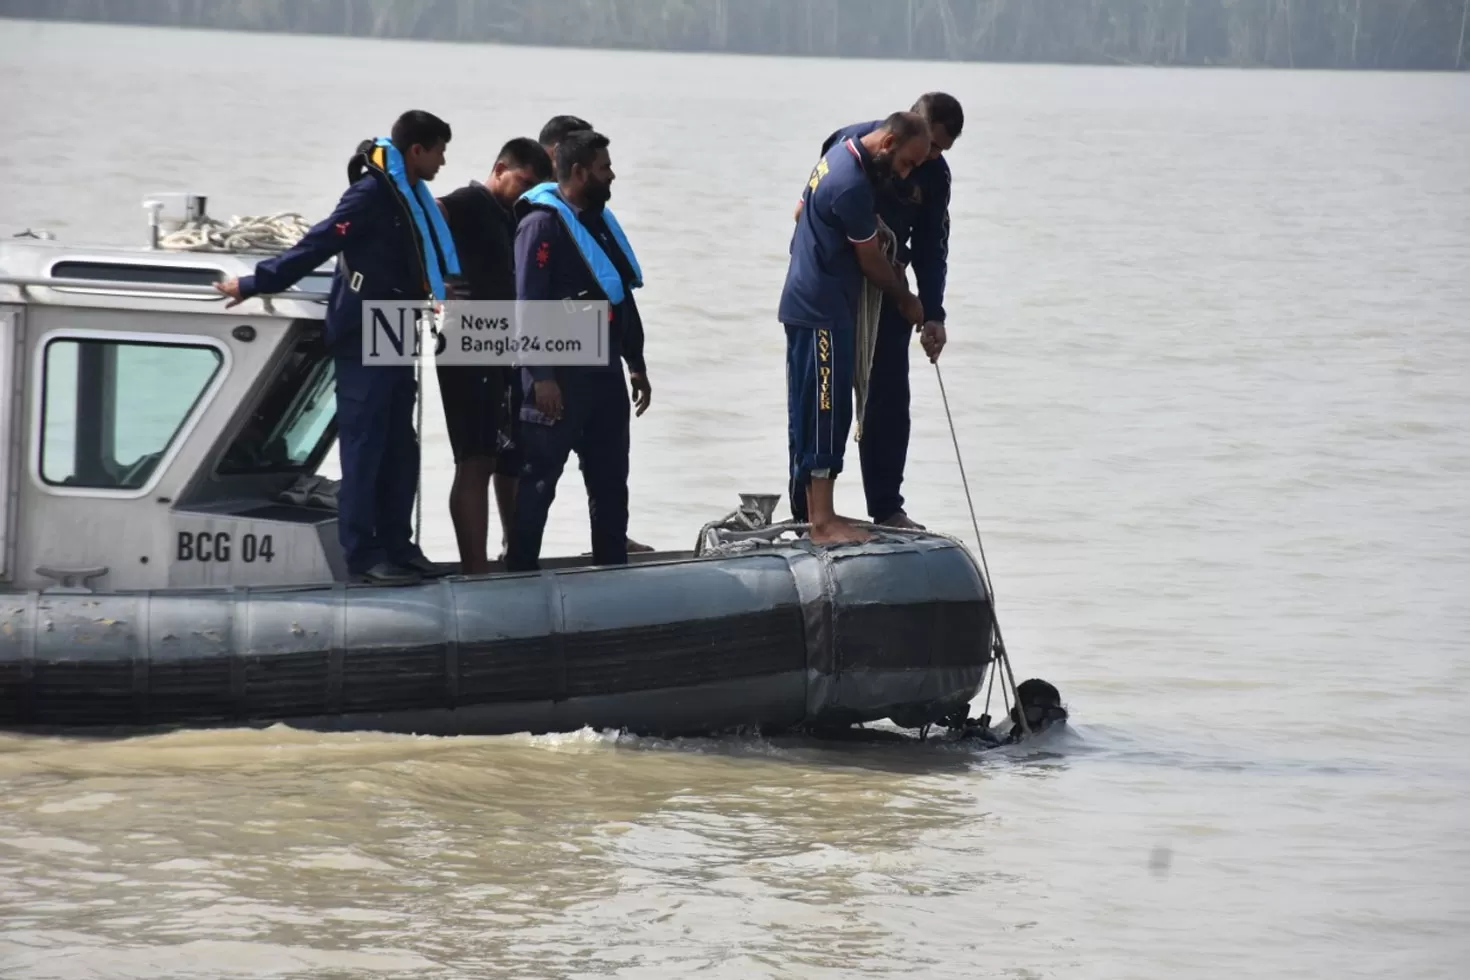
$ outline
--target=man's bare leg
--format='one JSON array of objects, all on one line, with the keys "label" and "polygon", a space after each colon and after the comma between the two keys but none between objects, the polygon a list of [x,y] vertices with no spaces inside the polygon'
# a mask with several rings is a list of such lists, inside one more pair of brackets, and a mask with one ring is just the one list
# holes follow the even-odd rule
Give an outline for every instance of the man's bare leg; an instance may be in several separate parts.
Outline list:
[{"label": "man's bare leg", "polygon": [[860,543],[872,540],[872,533],[857,526],[852,519],[836,515],[833,501],[834,479],[812,476],[807,489],[808,515],[810,526],[810,537],[813,542],[823,544]]},{"label": "man's bare leg", "polygon": [[461,573],[466,575],[483,574],[489,571],[487,548],[489,509],[488,500],[491,477],[494,467],[494,458],[476,456],[456,465],[449,503],[450,516],[454,526],[461,563]]},{"label": "man's bare leg", "polygon": [[496,473],[493,478],[494,489],[502,531],[502,547],[499,560],[504,560],[514,516],[518,484],[518,477],[510,474]]}]

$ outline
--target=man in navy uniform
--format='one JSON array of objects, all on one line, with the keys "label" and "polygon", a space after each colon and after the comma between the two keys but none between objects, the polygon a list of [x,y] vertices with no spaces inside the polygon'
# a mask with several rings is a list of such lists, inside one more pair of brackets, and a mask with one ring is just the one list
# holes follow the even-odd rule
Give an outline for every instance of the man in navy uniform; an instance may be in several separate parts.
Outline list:
[{"label": "man in navy uniform", "polygon": [[349,575],[380,584],[409,584],[448,570],[428,560],[412,540],[412,513],[419,472],[419,446],[413,418],[417,387],[412,366],[369,366],[362,361],[363,305],[374,301],[444,299],[443,275],[459,273],[450,233],[423,182],[431,180],[443,165],[451,127],[433,114],[417,110],[404,113],[394,124],[390,139],[365,142],[349,166],[350,185],[331,215],[313,227],[293,248],[258,263],[254,274],[215,284],[235,304],[258,295],[283,292],[334,255],[340,257],[332,282],[325,322],[325,340],[334,362],[342,480],[338,492],[338,533]]},{"label": "man in navy uniform", "polygon": [[[963,129],[964,117],[959,101],[944,92],[929,92],[920,97],[912,109],[929,124],[931,143],[927,156],[905,179],[896,175],[877,188],[879,214],[897,238],[899,265],[913,265],[925,318],[919,337],[924,351],[935,363],[946,342],[944,299],[949,228],[950,170],[942,154],[951,148]],[[868,513],[873,523],[912,528],[920,527],[905,512],[901,489],[910,434],[909,344],[913,332],[890,297],[884,297],[873,358],[859,450]],[[842,128],[828,137],[821,150],[824,154],[841,139],[864,137],[882,125],[879,121],[869,121]],[[796,520],[806,520],[805,501],[799,494],[791,500]]]},{"label": "man in navy uniform", "polygon": [[627,564],[630,390],[620,362],[627,361],[638,416],[648,408],[652,396],[643,356],[643,326],[631,291],[643,284],[636,256],[607,204],[614,179],[606,136],[584,129],[567,135],[555,149],[557,185],[544,184],[530,190],[517,205],[516,272],[518,300],[540,302],[578,298],[608,301],[611,317],[608,327],[609,352],[605,363],[597,365],[523,367],[522,450],[525,458],[517,494],[516,520],[505,560],[508,571],[537,570],[544,529],[557,484],[571,451],[578,453],[587,489],[594,564]]},{"label": "man in navy uniform", "polygon": [[[574,133],[592,131],[594,127],[586,120],[575,115],[564,114],[551,117],[543,126],[538,136],[538,140],[542,147],[550,156],[554,167],[557,147],[565,138]],[[628,537],[627,548],[629,553],[654,552],[654,548]],[[587,478],[585,470],[585,463],[581,463],[585,482]],[[591,493],[590,483],[587,491]]]},{"label": "man in navy uniform", "polygon": [[924,323],[924,310],[896,266],[883,254],[878,237],[875,184],[893,177],[905,178],[930,152],[931,132],[922,115],[896,112],[865,136],[843,138],[830,147],[814,168],[802,195],[790,248],[791,258],[778,312],[787,334],[787,374],[791,476],[790,491],[794,511],[809,523],[813,542],[833,544],[871,540],[871,535],[834,511],[833,484],[842,467],[852,417],[857,309],[865,276],[891,300],[906,327]]}]

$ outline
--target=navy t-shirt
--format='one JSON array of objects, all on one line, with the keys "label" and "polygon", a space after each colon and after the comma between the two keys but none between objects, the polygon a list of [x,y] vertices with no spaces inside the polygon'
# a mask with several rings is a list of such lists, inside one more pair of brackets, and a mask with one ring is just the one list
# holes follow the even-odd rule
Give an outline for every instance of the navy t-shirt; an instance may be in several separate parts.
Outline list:
[{"label": "navy t-shirt", "polygon": [[835,143],[814,168],[802,196],[803,207],[791,239],[788,271],[777,316],[784,325],[843,330],[854,328],[863,276],[854,247],[877,236],[876,198],[869,172],[872,157],[859,141],[846,138]]},{"label": "navy t-shirt", "polygon": [[[922,162],[912,170],[907,178],[892,177],[874,185],[878,213],[897,238],[899,262],[912,265],[916,275],[918,296],[927,320],[944,322],[946,318],[943,301],[946,288],[951,188],[951,176],[947,160],[941,155]],[[845,138],[858,140],[879,128],[883,120],[874,120],[840,128],[828,137],[821,150],[825,152]]]}]

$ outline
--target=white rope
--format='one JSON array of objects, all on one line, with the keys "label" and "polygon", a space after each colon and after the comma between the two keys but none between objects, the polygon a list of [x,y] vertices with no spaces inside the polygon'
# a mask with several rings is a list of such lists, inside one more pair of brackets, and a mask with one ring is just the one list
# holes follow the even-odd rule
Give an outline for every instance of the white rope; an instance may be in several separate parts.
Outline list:
[{"label": "white rope", "polygon": [[281,212],[264,216],[233,216],[228,223],[206,216],[188,221],[173,231],[160,235],[159,248],[186,251],[241,252],[280,252],[296,244],[312,226],[301,214],[294,212]]}]

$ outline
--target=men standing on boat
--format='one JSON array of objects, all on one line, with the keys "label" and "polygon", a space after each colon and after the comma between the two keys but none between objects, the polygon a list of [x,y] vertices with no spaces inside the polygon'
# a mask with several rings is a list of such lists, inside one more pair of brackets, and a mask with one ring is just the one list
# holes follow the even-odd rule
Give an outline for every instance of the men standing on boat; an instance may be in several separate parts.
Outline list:
[{"label": "men standing on boat", "polygon": [[[519,426],[514,416],[520,408],[518,371],[497,365],[440,365],[437,369],[448,434],[455,462],[455,475],[448,504],[464,574],[488,573],[489,494],[493,476],[504,541],[508,541],[514,514],[515,491],[521,460],[517,439]],[[550,158],[538,142],[522,136],[504,144],[487,179],[469,183],[440,199],[461,263],[465,289],[462,299],[511,302],[516,298],[514,243],[516,231],[515,201],[530,188],[553,178]]]},{"label": "men standing on boat", "polygon": [[802,195],[790,248],[790,262],[777,313],[786,330],[792,509],[811,523],[810,538],[819,544],[870,541],[871,535],[834,511],[834,480],[841,471],[852,418],[856,323],[863,278],[867,278],[892,301],[906,326],[924,323],[924,309],[895,265],[884,255],[879,241],[874,184],[894,176],[904,178],[929,154],[932,136],[926,120],[915,112],[895,113],[865,136],[844,138],[828,149],[813,170]]},{"label": "men standing on boat", "polygon": [[417,110],[404,113],[394,124],[390,137],[363,143],[349,165],[350,185],[330,216],[313,227],[293,248],[258,263],[254,274],[215,284],[234,304],[255,296],[283,292],[332,257],[338,257],[324,324],[328,349],[334,360],[337,418],[342,478],[338,493],[338,533],[349,574],[380,584],[408,584],[448,570],[428,560],[412,540],[412,514],[419,473],[419,443],[412,416],[418,389],[412,366],[369,366],[362,361],[362,326],[364,302],[444,298],[443,276],[460,272],[451,235],[426,186],[443,165],[451,127],[433,114]]},{"label": "men standing on boat", "polygon": [[[895,175],[877,187],[878,213],[897,238],[899,266],[913,265],[925,318],[920,334],[921,345],[931,362],[936,362],[946,342],[944,299],[949,228],[950,170],[942,154],[953,146],[963,129],[964,117],[960,103],[948,93],[930,92],[921,96],[912,108],[929,124],[931,144],[927,157],[905,178]],[[913,331],[890,296],[885,298],[881,310],[866,399],[859,450],[867,507],[872,522],[897,527],[920,528],[905,512],[901,488],[910,434],[909,346]],[[840,139],[861,139],[881,126],[877,120],[847,126],[830,135],[821,148],[825,155]],[[806,520],[805,501],[799,493],[791,500],[796,520]]]},{"label": "men standing on boat", "polygon": [[541,185],[526,194],[517,206],[516,273],[518,300],[545,301],[584,298],[608,300],[611,316],[608,326],[608,361],[597,366],[538,366],[521,368],[524,397],[521,434],[525,460],[517,494],[516,519],[506,558],[508,571],[537,570],[545,524],[565,462],[573,450],[579,456],[587,489],[594,564],[627,564],[630,394],[620,361],[627,360],[638,416],[648,408],[652,396],[643,356],[643,326],[631,291],[643,284],[635,254],[607,205],[614,179],[606,137],[588,129],[567,135],[556,148],[557,185]]}]

